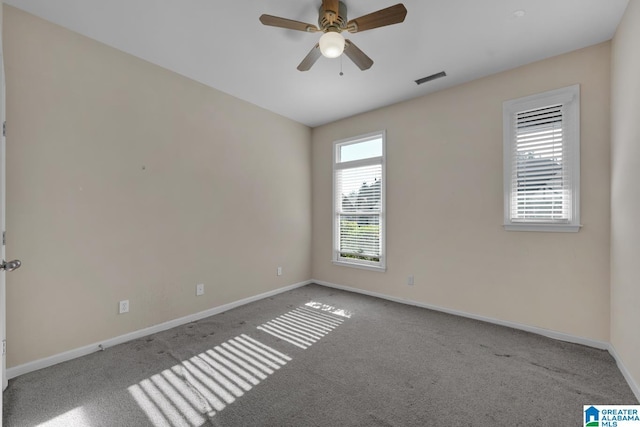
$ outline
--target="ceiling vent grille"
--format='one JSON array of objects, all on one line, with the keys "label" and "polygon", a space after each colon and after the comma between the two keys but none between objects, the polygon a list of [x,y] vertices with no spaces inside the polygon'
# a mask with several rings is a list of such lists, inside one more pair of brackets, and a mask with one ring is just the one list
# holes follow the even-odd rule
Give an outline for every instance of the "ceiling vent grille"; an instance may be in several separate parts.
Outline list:
[{"label": "ceiling vent grille", "polygon": [[445,71],[443,71],[432,75],[415,80],[415,83],[418,85],[443,77],[447,75]]}]

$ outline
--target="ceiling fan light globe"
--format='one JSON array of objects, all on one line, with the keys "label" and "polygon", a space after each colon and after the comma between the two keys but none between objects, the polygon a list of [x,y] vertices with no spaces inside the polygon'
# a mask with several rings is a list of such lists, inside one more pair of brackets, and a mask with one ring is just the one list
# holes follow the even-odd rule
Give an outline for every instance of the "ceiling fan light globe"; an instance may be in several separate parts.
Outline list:
[{"label": "ceiling fan light globe", "polygon": [[320,50],[323,56],[329,58],[337,58],[343,53],[345,45],[345,39],[340,33],[331,31],[323,34],[320,38],[319,42]]}]

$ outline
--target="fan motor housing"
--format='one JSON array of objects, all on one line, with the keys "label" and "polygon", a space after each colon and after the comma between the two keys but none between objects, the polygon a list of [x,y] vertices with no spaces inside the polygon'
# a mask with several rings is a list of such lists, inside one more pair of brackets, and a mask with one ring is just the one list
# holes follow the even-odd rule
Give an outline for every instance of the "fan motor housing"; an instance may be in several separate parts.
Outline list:
[{"label": "fan motor housing", "polygon": [[[320,28],[325,32],[331,29],[336,30],[339,32],[346,29],[347,22],[347,8],[345,4],[340,0],[339,5],[338,15],[336,16],[332,13],[327,13],[324,8],[324,4],[320,6],[318,23]],[[330,20],[333,19],[333,22]]]}]

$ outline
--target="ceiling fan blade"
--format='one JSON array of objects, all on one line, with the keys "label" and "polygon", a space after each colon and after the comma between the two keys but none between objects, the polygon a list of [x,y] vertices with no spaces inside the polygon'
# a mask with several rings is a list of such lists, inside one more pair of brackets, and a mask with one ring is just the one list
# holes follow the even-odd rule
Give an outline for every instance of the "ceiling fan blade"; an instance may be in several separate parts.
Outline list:
[{"label": "ceiling fan blade", "polygon": [[315,63],[319,58],[321,56],[321,52],[318,44],[317,43],[313,49],[312,49],[298,66],[297,69],[300,71],[308,71]]},{"label": "ceiling fan blade", "polygon": [[407,10],[404,5],[400,3],[360,17],[349,21],[347,24],[348,31],[352,33],[359,32],[403,22],[407,14]]},{"label": "ceiling fan blade", "polygon": [[369,69],[373,64],[373,60],[370,58],[352,42],[346,38],[344,52],[362,71]]},{"label": "ceiling fan blade", "polygon": [[294,30],[308,32],[318,32],[319,30],[317,26],[310,24],[298,21],[288,19],[265,14],[262,14],[259,19],[261,23],[265,25]]}]

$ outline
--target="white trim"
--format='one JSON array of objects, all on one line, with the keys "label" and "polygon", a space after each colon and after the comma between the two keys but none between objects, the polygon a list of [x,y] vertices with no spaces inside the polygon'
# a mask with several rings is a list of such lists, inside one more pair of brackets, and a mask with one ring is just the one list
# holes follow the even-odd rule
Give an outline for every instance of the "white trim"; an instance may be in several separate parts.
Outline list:
[{"label": "white trim", "polygon": [[635,396],[640,402],[640,387],[622,361],[614,346],[610,343],[572,335],[513,322],[505,321],[446,308],[379,293],[317,280],[308,280],[243,299],[197,313],[149,327],[100,342],[82,347],[7,369],[7,378],[12,379],[24,374],[77,358],[123,343],[218,314],[240,306],[282,293],[311,284],[316,284],[327,287],[375,297],[403,304],[410,305],[472,319],[521,330],[559,340],[583,345],[609,351]]},{"label": "white trim", "polygon": [[[387,140],[386,129],[345,139],[338,140],[333,142],[332,165],[332,212],[333,216],[332,225],[332,261],[334,265],[386,272],[386,161],[386,150]],[[338,226],[339,216],[337,212],[336,181],[336,171],[362,166],[370,165],[381,164],[381,188],[380,235],[380,246],[381,250],[379,263],[370,264],[366,262],[345,261],[339,254],[339,235],[340,231]],[[382,138],[382,156],[345,162],[338,162],[340,147],[366,142],[375,138]]]},{"label": "white trim", "polygon": [[[350,145],[360,143],[371,139],[375,136],[380,135],[387,130],[379,130],[381,131],[376,131],[365,134],[359,135],[355,137],[351,137],[338,140],[333,142],[335,147],[335,144],[342,145]],[[384,157],[384,151],[383,154]]]},{"label": "white trim", "polygon": [[[578,232],[581,228],[580,219],[580,84],[570,86],[503,102],[503,206],[504,230],[509,231],[569,232]],[[553,221],[539,222],[527,220],[521,221],[511,221],[513,152],[514,132],[512,125],[512,117],[519,112],[543,107],[552,104],[562,104],[565,112],[564,125],[568,153],[567,160],[563,163],[567,164],[571,174],[571,206],[570,217],[567,222],[555,223]]]},{"label": "white trim", "polygon": [[[384,155],[383,156],[373,157],[344,162],[340,162],[335,164],[335,170],[341,170],[362,167],[374,165],[383,164]],[[336,144],[336,148],[337,146],[340,144]],[[384,148],[382,152],[384,153]]]},{"label": "white trim", "polygon": [[546,224],[524,223],[522,224],[512,223],[510,224],[504,224],[504,229],[507,231],[523,231],[546,232],[578,232],[583,225],[572,225],[560,224],[562,225]]},{"label": "white trim", "polygon": [[363,262],[361,263],[348,262],[346,261],[333,260],[332,262],[334,265],[347,267],[379,272],[386,272],[386,267],[383,267],[375,265],[368,265]]},{"label": "white trim", "polygon": [[615,360],[619,369],[629,385],[637,400],[640,402],[640,385],[637,383],[635,381],[631,374],[622,361],[613,344],[609,344],[608,349],[607,349],[612,356]]},{"label": "white trim", "polygon": [[324,286],[375,297],[403,304],[415,306],[436,311],[472,319],[533,333],[557,340],[579,344],[603,350],[608,350],[610,346],[609,342],[600,341],[533,326],[483,316],[429,304],[392,296],[376,292],[331,283],[323,281],[313,280],[310,282]]},{"label": "white trim", "polygon": [[11,379],[27,373],[48,367],[77,358],[120,344],[166,330],[221,313],[246,304],[250,303],[301,287],[313,283],[312,281],[308,280],[236,301],[176,319],[119,336],[51,356],[40,359],[7,369],[7,378]]}]

